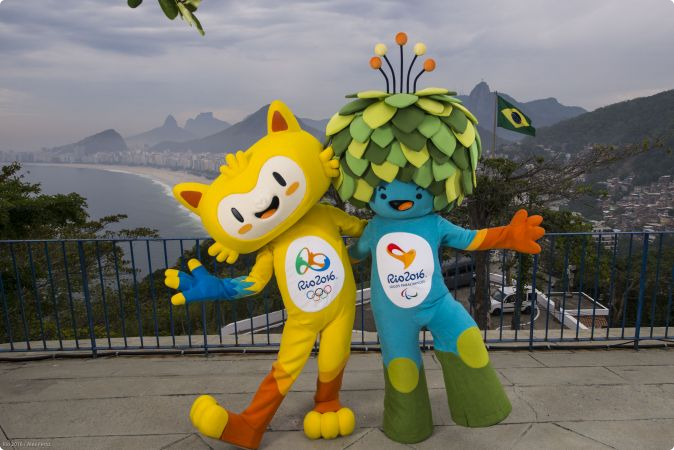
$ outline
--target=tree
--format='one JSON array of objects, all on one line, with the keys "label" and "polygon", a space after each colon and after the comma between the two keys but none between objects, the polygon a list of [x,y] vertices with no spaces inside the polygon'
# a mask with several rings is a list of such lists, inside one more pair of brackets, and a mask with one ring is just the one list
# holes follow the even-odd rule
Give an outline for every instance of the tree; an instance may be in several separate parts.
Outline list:
[{"label": "tree", "polygon": [[[548,158],[533,154],[519,160],[503,158],[486,158],[482,160],[477,176],[477,186],[461,207],[449,213],[451,220],[468,226],[474,230],[506,224],[517,209],[524,208],[533,213],[544,212],[555,219],[542,225],[549,231],[572,231],[587,230],[587,225],[577,220],[572,220],[570,213],[555,214],[548,208],[552,204],[577,198],[589,194],[596,195],[597,191],[589,184],[584,181],[587,175],[599,169],[605,168],[616,162],[646,151],[652,146],[645,142],[643,146],[632,145],[619,147],[598,145],[580,152],[567,161],[566,155],[560,153]],[[486,329],[490,327],[489,270],[489,254],[485,252],[475,252],[476,272],[474,318],[480,327]],[[520,307],[523,300],[522,286],[527,281],[522,279],[518,286],[512,326],[518,329]],[[517,270],[526,275],[531,267],[531,257],[525,256],[519,262],[522,266]]]},{"label": "tree", "polygon": [[0,301],[5,314],[6,336],[11,328],[28,340],[37,337],[56,338],[55,329],[71,332],[76,336],[88,328],[86,323],[76,323],[75,316],[83,316],[84,302],[80,301],[85,283],[90,290],[100,287],[96,277],[85,278],[84,274],[98,274],[112,278],[119,273],[123,282],[133,273],[117,238],[128,239],[157,236],[156,230],[141,228],[112,232],[107,227],[124,219],[126,215],[111,215],[92,221],[86,210],[86,199],[76,193],[49,195],[42,193],[40,184],[26,182],[17,162],[0,167]]}]

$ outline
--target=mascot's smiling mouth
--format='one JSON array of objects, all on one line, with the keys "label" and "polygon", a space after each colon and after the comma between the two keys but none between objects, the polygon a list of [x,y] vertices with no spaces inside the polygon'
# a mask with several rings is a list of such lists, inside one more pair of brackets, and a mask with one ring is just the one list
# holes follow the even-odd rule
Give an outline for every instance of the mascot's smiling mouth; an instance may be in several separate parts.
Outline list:
[{"label": "mascot's smiling mouth", "polygon": [[414,206],[414,202],[409,200],[392,200],[394,201],[389,201],[389,205],[394,209],[398,210],[399,211],[404,211],[409,209],[413,207]]},{"label": "mascot's smiling mouth", "polygon": [[278,196],[274,196],[269,206],[265,210],[258,212],[254,214],[257,218],[262,219],[267,219],[275,214],[279,206],[279,200]]}]

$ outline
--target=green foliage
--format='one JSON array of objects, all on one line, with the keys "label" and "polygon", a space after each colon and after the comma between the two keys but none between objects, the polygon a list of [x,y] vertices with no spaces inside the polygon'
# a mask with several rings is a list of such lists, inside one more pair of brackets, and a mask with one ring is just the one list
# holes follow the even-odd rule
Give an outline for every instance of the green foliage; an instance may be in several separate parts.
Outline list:
[{"label": "green foliage", "polygon": [[[167,18],[173,21],[178,15],[191,26],[194,26],[202,36],[206,34],[200,22],[194,14],[200,5],[201,0],[158,0],[159,5]],[[138,7],[142,2],[142,0],[128,0],[129,7],[134,8]]]},{"label": "green foliage", "polygon": [[392,94],[380,91],[366,91],[353,94],[357,99],[346,104],[331,119],[326,127],[327,145],[331,145],[340,162],[340,175],[334,184],[341,199],[363,208],[371,197],[373,190],[379,183],[392,181],[396,179],[406,182],[412,181],[432,193],[434,197],[434,209],[438,211],[452,208],[463,201],[464,197],[471,194],[475,186],[475,174],[481,151],[480,139],[477,133],[477,121],[458,99],[452,97],[455,93],[439,88],[429,88],[410,94]]}]

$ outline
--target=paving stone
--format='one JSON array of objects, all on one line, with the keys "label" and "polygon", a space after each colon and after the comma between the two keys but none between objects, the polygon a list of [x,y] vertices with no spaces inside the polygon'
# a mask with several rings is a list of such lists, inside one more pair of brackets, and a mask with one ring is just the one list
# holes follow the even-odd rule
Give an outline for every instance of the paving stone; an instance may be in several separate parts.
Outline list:
[{"label": "paving stone", "polygon": [[[293,431],[271,431],[266,433],[261,444],[261,448],[274,449],[278,448],[283,449],[304,450],[316,449],[325,450],[336,450],[346,448],[350,446],[372,430],[369,428],[356,428],[351,435],[330,440],[311,440],[307,438],[301,430]],[[213,445],[214,448],[220,448],[221,443],[209,440]],[[221,448],[228,448],[226,444]]]},{"label": "paving stone", "polygon": [[[7,446],[2,448],[47,448],[51,450],[71,450],[75,449],[90,450],[109,450],[132,449],[157,450],[161,449],[175,441],[184,439],[186,435],[176,434],[169,434],[167,435],[118,436],[86,436],[50,438],[38,438],[14,439],[15,444],[14,447]],[[200,447],[191,447],[195,449]],[[203,449],[209,447],[201,447]]]},{"label": "paving stone", "polygon": [[162,450],[204,450],[213,448],[205,441],[209,439],[201,436],[196,433],[190,435],[177,440],[167,445],[162,447]]},{"label": "paving stone", "polygon": [[539,450],[543,448],[547,450],[559,450],[578,449],[589,450],[596,449],[598,450],[609,449],[612,448],[598,441],[580,435],[572,431],[565,429],[554,424],[544,423],[538,423],[531,426],[511,448],[518,450]]},{"label": "paving stone", "polygon": [[425,441],[420,443],[412,444],[413,447],[422,450],[448,449],[449,448],[479,450],[492,450],[496,448],[512,448],[514,444],[520,437],[530,426],[529,424],[501,424],[485,428],[471,428],[456,426],[436,426],[433,435]]},{"label": "paving stone", "polygon": [[560,422],[559,425],[572,430],[583,435],[605,443],[617,449],[631,450],[636,449],[668,449],[674,447],[674,419],[665,419],[663,420],[619,421],[594,421],[572,422]]},{"label": "paving stone", "polygon": [[674,365],[674,350],[653,349],[636,351],[634,350],[620,349],[600,350],[595,349],[593,350],[580,350],[565,354],[561,354],[556,351],[542,352],[534,352],[534,358],[548,367],[598,366],[652,365]]},{"label": "paving stone", "polygon": [[532,353],[528,352],[523,352],[490,351],[489,354],[492,365],[496,369],[504,368],[537,367],[546,367],[534,358]]},{"label": "paving stone", "polygon": [[96,400],[76,400],[45,402],[37,401],[13,404],[0,410],[0,422],[8,436],[13,439],[22,438],[63,437],[102,435],[138,435],[151,434],[155,435],[177,433],[193,433],[191,424],[185,419],[193,398],[185,396],[172,397],[139,397]]},{"label": "paving stone", "polygon": [[398,443],[391,440],[378,428],[372,428],[352,445],[347,448],[354,450],[390,449],[392,450],[413,448],[410,446]]},{"label": "paving stone", "polygon": [[658,385],[607,385],[587,386],[559,385],[552,387],[544,386],[514,387],[517,393],[536,413],[535,422],[586,420],[632,420],[674,418],[674,395],[663,395],[663,390]]},{"label": "paving stone", "polygon": [[674,365],[663,365],[661,366],[645,365],[643,366],[611,366],[610,370],[629,382],[635,384],[674,384]]},{"label": "paving stone", "polygon": [[534,386],[573,385],[577,386],[584,385],[609,384],[626,384],[627,381],[604,367],[566,367],[546,368],[509,368],[499,369],[500,373],[513,384],[520,386]]}]

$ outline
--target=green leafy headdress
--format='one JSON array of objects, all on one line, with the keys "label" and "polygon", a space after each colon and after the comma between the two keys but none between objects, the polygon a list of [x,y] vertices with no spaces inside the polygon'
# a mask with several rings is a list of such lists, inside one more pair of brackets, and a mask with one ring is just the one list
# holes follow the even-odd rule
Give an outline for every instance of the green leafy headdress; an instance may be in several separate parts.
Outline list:
[{"label": "green leafy headdress", "polygon": [[[354,99],[342,107],[330,120],[326,127],[326,134],[336,156],[340,161],[340,175],[333,183],[342,200],[347,201],[358,207],[365,207],[378,184],[396,179],[406,182],[413,182],[431,192],[434,197],[434,209],[438,211],[452,208],[463,201],[464,196],[471,194],[476,183],[476,166],[481,154],[481,144],[477,129],[477,120],[448,89],[430,87],[416,91],[417,81],[422,74],[435,69],[435,62],[432,58],[424,61],[423,67],[414,80],[413,88],[410,93],[410,76],[415,60],[426,52],[424,43],[417,43],[414,47],[415,55],[407,71],[407,86],[403,93],[403,47],[407,40],[405,33],[397,33],[396,42],[400,47],[399,91],[396,91],[395,71],[386,55],[387,49],[384,44],[377,44],[369,65],[375,70],[379,70],[386,80],[386,91],[368,90],[345,96]],[[389,81],[382,67],[382,57],[389,67],[393,88],[389,93]]]}]

